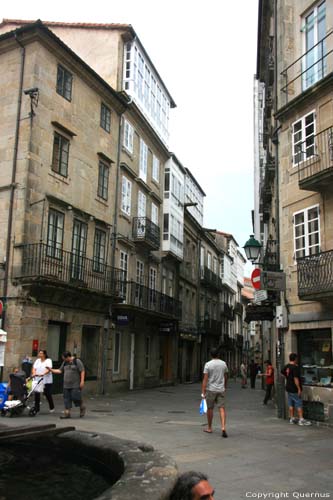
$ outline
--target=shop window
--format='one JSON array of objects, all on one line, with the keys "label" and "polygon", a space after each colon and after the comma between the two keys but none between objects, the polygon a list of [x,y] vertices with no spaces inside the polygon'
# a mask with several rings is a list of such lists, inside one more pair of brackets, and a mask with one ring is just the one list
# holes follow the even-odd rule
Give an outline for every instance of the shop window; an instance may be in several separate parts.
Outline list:
[{"label": "shop window", "polygon": [[301,370],[302,381],[304,385],[333,387],[333,371],[332,348],[332,334],[331,329],[323,329],[321,330],[309,330],[300,332],[298,338],[298,344],[299,362]]}]

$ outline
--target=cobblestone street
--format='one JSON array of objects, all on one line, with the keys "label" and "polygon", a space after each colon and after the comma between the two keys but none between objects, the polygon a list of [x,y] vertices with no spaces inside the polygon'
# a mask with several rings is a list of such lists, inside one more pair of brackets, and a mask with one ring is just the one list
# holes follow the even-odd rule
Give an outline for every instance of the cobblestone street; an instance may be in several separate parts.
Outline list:
[{"label": "cobblestone street", "polygon": [[[216,500],[228,500],[254,498],[256,493],[272,493],[285,492],[290,494],[279,498],[305,498],[296,493],[329,493],[333,499],[332,458],[332,429],[314,426],[306,427],[290,425],[288,421],[278,419],[271,403],[266,407],[262,406],[263,390],[241,390],[239,382],[230,381],[227,400],[228,423],[227,427],[229,439],[222,439],[216,413],[214,421],[214,432],[211,436],[203,432],[205,417],[199,416],[200,384],[165,387],[104,397],[86,398],[88,411],[85,419],[79,419],[75,409],[70,423],[78,429],[112,434],[119,437],[146,442],[176,459],[180,471],[196,469],[207,473],[216,491]],[[68,424],[68,420],[61,421],[62,397],[56,395],[56,413],[48,414],[46,400],[42,406],[41,413],[33,419],[27,416],[13,419],[7,418],[1,422],[11,426],[44,423]]]}]

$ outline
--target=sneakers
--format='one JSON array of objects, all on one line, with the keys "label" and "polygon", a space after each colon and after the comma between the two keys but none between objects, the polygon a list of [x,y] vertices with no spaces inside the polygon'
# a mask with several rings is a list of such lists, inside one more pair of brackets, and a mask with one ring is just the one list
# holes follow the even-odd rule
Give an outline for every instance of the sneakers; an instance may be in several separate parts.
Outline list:
[{"label": "sneakers", "polygon": [[292,424],[297,424],[298,422],[296,418],[290,418],[289,423]]},{"label": "sneakers", "polygon": [[49,413],[54,413],[55,411],[55,409],[51,409],[50,408]]},{"label": "sneakers", "polygon": [[303,418],[298,421],[298,425],[303,426],[310,426],[311,424],[311,422]]}]

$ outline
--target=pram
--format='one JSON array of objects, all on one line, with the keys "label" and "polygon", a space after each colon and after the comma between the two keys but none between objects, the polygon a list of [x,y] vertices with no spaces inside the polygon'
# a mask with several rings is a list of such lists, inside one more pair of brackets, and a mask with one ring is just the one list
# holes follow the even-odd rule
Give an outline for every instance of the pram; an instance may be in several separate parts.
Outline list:
[{"label": "pram", "polygon": [[28,406],[28,401],[31,395],[36,391],[40,392],[41,385],[43,382],[43,377],[38,377],[38,379],[32,382],[31,390],[28,392],[26,381],[26,376],[24,372],[20,372],[16,373],[9,374],[10,384],[10,388],[11,392],[14,396],[14,400],[7,400],[4,405],[1,411],[1,416],[6,416],[7,414],[11,417],[21,415],[25,409],[29,410],[29,416],[35,416],[37,412],[34,406]]}]

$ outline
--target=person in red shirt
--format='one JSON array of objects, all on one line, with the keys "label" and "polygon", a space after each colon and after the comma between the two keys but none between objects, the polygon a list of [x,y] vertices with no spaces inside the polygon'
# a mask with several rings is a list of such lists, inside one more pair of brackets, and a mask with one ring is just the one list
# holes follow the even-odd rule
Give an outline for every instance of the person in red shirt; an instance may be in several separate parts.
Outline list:
[{"label": "person in red shirt", "polygon": [[257,376],[265,376],[266,378],[266,391],[265,396],[263,402],[264,405],[267,405],[268,400],[271,399],[272,387],[273,389],[274,383],[274,369],[270,360],[266,360],[264,363],[266,366],[266,372]]}]

